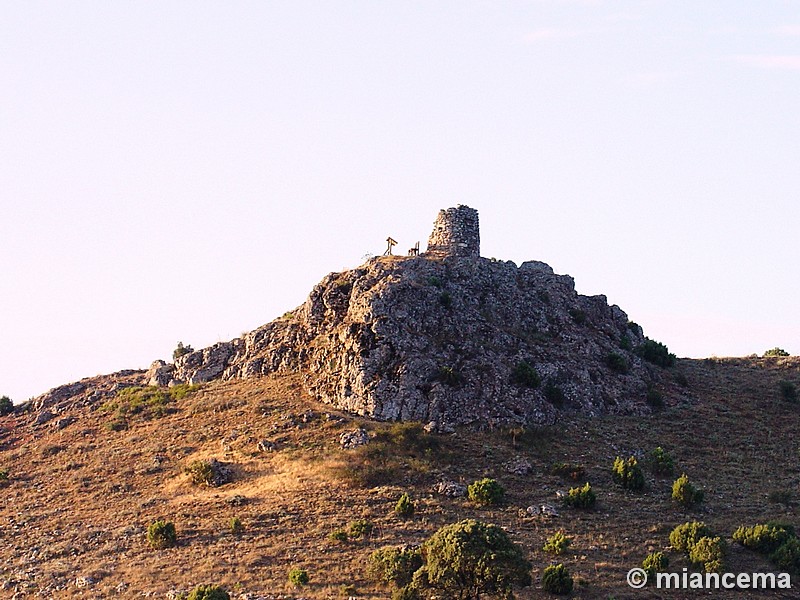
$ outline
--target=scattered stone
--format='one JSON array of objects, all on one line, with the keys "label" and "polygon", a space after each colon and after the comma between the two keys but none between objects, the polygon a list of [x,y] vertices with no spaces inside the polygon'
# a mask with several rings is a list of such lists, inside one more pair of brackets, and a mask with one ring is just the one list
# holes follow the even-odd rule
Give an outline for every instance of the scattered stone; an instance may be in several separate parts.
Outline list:
[{"label": "scattered stone", "polygon": [[518,456],[507,462],[503,466],[506,471],[510,473],[522,476],[529,474],[533,469],[531,463],[523,457]]},{"label": "scattered stone", "polygon": [[549,504],[542,504],[540,505],[534,505],[530,506],[526,509],[526,513],[531,516],[541,516],[549,518],[555,517],[559,516],[558,510],[553,506]]},{"label": "scattered stone", "polygon": [[54,426],[57,430],[61,430],[65,428],[69,425],[75,422],[76,418],[69,416],[58,419],[55,421]]},{"label": "scattered stone", "polygon": [[257,449],[261,452],[273,452],[277,450],[277,443],[265,439],[258,442]]},{"label": "scattered stone", "polygon": [[231,506],[242,506],[248,503],[248,499],[244,496],[238,494],[233,496],[232,496],[225,501]]},{"label": "scattered stone", "polygon": [[467,486],[453,481],[445,480],[434,485],[433,489],[435,493],[451,498],[462,497],[466,496],[467,492]]},{"label": "scattered stone", "polygon": [[173,378],[174,365],[169,364],[162,360],[156,360],[151,365],[145,376],[147,385],[154,386],[168,386]]},{"label": "scattered stone", "polygon": [[366,430],[359,428],[349,432],[342,433],[340,437],[340,444],[343,449],[352,449],[369,443],[369,436]]},{"label": "scattered stone", "polygon": [[78,576],[75,581],[75,586],[78,588],[84,588],[88,587],[96,582],[92,577],[84,576]]},{"label": "scattered stone", "polygon": [[42,410],[36,417],[34,421],[34,425],[38,426],[43,424],[49,421],[56,416],[49,410]]}]

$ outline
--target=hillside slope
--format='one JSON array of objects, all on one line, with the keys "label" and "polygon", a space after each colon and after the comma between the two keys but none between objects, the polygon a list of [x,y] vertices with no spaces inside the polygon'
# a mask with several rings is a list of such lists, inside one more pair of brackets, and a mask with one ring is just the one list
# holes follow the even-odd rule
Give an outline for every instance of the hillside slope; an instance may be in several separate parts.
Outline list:
[{"label": "hillside slope", "polygon": [[[674,370],[685,378],[694,398],[646,415],[566,416],[555,425],[523,428],[457,428],[450,434],[426,434],[418,425],[376,422],[333,409],[307,395],[301,374],[213,381],[196,388],[177,387],[174,396],[143,395],[129,388],[143,373],[129,372],[77,383],[52,418],[42,420],[43,405],[0,418],[0,465],[10,476],[0,489],[0,596],[11,598],[97,598],[172,597],[201,583],[221,583],[238,598],[389,598],[390,590],[366,577],[365,558],[380,545],[420,543],[441,525],[472,517],[503,526],[532,562],[534,585],[517,591],[517,598],[546,598],[539,581],[543,568],[555,560],[566,563],[576,580],[574,598],[656,598],[657,592],[629,590],[624,574],[653,549],[667,549],[669,530],[687,520],[702,519],[718,534],[728,538],[737,526],[776,519],[798,524],[798,407],[780,397],[779,380],[800,384],[800,359],[680,360]],[[674,455],[677,475],[684,471],[707,492],[703,506],[687,511],[669,500],[673,476],[656,476],[646,468],[647,488],[641,495],[625,491],[613,484],[609,470],[616,455],[645,457],[658,445]],[[464,498],[449,498],[433,491],[436,483],[444,480],[467,483],[485,476],[496,477],[508,491],[504,505],[481,509]],[[231,481],[218,487],[194,485],[184,470],[196,460],[215,457],[231,470]],[[555,492],[589,480],[598,494],[598,505],[591,512],[559,507]],[[160,517],[176,523],[178,545],[155,551],[145,543],[146,526]],[[728,570],[749,572],[772,568],[764,559],[731,542]],[[329,539],[330,533],[360,519],[374,523],[372,535],[343,542]],[[545,540],[558,530],[574,538],[567,554],[556,558],[541,551]],[[371,443],[349,451],[340,447],[340,436],[359,427],[368,431]],[[393,514],[393,505],[404,491],[418,504],[414,518],[402,521]],[[310,584],[299,591],[287,582],[287,571],[295,565],[308,569]],[[576,481],[553,474],[555,463],[569,463],[581,473]],[[556,505],[559,517],[531,516],[527,506]],[[747,594],[751,598],[787,598],[796,596],[779,591]],[[679,553],[670,552],[672,570],[690,566]],[[240,519],[241,531],[230,531],[232,517]],[[739,591],[712,597],[742,598]]]}]

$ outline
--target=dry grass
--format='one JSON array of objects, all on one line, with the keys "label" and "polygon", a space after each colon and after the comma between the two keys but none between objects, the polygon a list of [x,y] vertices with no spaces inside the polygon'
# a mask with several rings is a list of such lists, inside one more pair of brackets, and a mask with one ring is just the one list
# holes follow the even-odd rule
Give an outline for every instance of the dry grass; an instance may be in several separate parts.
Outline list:
[{"label": "dry grass", "polygon": [[[420,542],[441,526],[470,516],[502,525],[523,546],[534,565],[534,586],[518,592],[521,599],[550,597],[539,589],[540,574],[553,558],[541,549],[548,536],[560,530],[574,539],[562,559],[577,580],[572,598],[656,598],[658,594],[629,590],[624,575],[651,551],[666,549],[670,529],[686,520],[703,519],[715,532],[729,538],[736,526],[779,518],[797,524],[797,506],[770,502],[770,494],[781,489],[800,502],[799,444],[800,406],[782,400],[777,382],[784,379],[800,383],[799,359],[711,359],[704,361],[678,361],[696,400],[649,417],[571,418],[554,427],[530,431],[459,431],[456,435],[430,438],[415,428],[366,421],[314,403],[303,395],[298,376],[211,384],[174,403],[175,412],[150,420],[133,420],[125,431],[109,431],[106,426],[111,414],[86,408],[66,429],[33,428],[17,415],[3,418],[0,424],[10,432],[0,453],[0,468],[9,469],[10,481],[0,488],[4,499],[0,512],[0,596],[11,598],[15,588],[43,598],[139,597],[144,591],[163,598],[171,588],[187,590],[201,583],[216,583],[236,591],[314,598],[386,598],[390,593],[365,578],[365,556],[382,545]],[[676,476],[656,477],[644,466],[649,485],[643,494],[628,493],[612,483],[610,470],[615,456],[645,455],[659,445],[675,457]],[[485,476],[497,478],[508,491],[504,506],[479,508],[464,500],[432,495],[431,485],[442,477],[469,483]],[[590,480],[599,498],[594,511],[561,509],[561,516],[547,521],[528,516],[523,509],[531,504],[556,503],[555,492]],[[233,482],[219,487],[194,487],[183,469],[193,461],[215,457],[233,468]],[[682,471],[707,492],[704,505],[689,512],[670,501],[671,483]],[[176,523],[178,546],[160,551],[149,549],[144,538],[147,525],[160,518]],[[335,543],[328,535],[360,518],[375,524],[371,538]],[[763,559],[732,544],[730,570],[748,572],[770,569]],[[374,443],[355,451],[342,451],[337,444],[340,433],[360,425],[369,430]],[[392,513],[396,500],[407,490],[417,504],[414,518],[402,521]],[[576,483],[551,472],[555,463],[568,463],[585,468],[584,479]],[[501,465],[518,455],[527,458],[535,469],[527,476],[511,475]],[[287,573],[294,565],[308,570],[310,584],[299,592],[288,583]],[[748,593],[747,598],[789,598],[777,592]],[[262,453],[256,446],[263,439],[275,443],[276,450]],[[94,583],[83,589],[75,585],[77,577],[90,577]],[[232,517],[241,519],[242,531],[230,532]],[[672,567],[687,566],[685,560],[671,553]]]}]

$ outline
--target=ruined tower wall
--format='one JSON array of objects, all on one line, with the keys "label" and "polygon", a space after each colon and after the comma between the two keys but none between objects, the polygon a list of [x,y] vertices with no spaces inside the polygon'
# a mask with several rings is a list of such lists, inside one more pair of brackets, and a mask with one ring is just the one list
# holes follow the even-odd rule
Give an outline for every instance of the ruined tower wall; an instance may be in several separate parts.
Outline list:
[{"label": "ruined tower wall", "polygon": [[480,240],[478,211],[463,205],[440,211],[434,223],[434,227],[428,241],[426,255],[433,257],[455,256],[464,257],[480,257]]}]

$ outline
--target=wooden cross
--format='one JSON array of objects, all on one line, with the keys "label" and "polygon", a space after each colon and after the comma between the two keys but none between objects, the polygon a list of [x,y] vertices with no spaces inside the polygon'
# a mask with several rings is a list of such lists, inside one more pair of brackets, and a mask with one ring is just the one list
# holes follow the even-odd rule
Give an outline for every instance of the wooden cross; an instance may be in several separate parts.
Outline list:
[{"label": "wooden cross", "polygon": [[392,250],[393,246],[397,244],[397,241],[390,237],[388,237],[386,241],[387,241],[388,247],[387,245],[387,249],[384,253],[384,256],[391,256],[392,254]]}]

